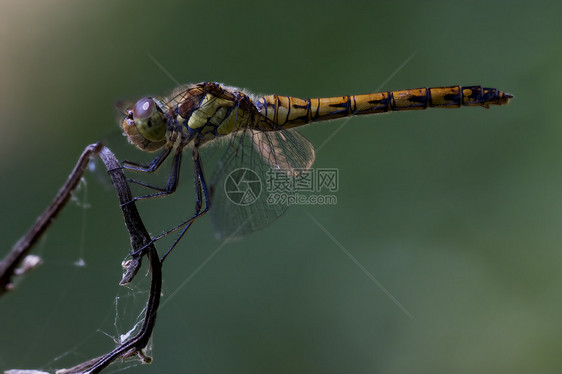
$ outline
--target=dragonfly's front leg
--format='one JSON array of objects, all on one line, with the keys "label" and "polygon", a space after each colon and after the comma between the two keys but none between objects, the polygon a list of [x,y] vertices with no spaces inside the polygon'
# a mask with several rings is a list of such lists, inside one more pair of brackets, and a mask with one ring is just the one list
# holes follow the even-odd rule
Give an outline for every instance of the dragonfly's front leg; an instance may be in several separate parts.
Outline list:
[{"label": "dragonfly's front leg", "polygon": [[[123,169],[131,170],[148,173],[152,173],[156,171],[163,163],[167,158],[171,152],[171,148],[166,148],[161,153],[148,164],[141,164],[134,162],[126,160],[121,162]],[[129,178],[128,177],[128,182],[137,184],[147,188],[162,192],[166,191],[166,188],[159,187],[147,184],[145,182]]]},{"label": "dragonfly's front leg", "polygon": [[166,160],[170,153],[172,148],[165,148],[162,152],[155,157],[150,163],[145,165],[130,161],[126,160],[122,161],[122,166],[124,169],[150,173],[155,172],[162,164]]},{"label": "dragonfly's front leg", "polygon": [[[177,147],[172,163],[167,183],[165,187],[159,187],[150,185],[144,182],[131,179],[127,181],[146,187],[160,192],[152,194],[135,197],[130,201],[124,204],[128,204],[138,200],[165,196],[175,192],[178,184],[181,165],[182,153],[181,149]],[[140,168],[133,167],[132,170],[135,170],[147,172],[154,172],[161,164],[171,151],[167,150],[163,152],[148,165],[142,165],[136,164]]]}]

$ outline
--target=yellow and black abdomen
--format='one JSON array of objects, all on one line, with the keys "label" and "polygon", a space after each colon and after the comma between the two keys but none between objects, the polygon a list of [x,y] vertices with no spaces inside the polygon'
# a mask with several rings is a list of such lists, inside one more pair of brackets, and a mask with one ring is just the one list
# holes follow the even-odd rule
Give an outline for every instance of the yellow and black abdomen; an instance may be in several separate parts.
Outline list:
[{"label": "yellow and black abdomen", "polygon": [[394,91],[389,91],[369,94],[323,98],[300,99],[294,97],[274,95],[265,96],[257,99],[256,106],[260,115],[260,130],[272,130],[268,127],[287,128],[297,127],[308,123],[358,115],[383,113],[391,111],[416,110],[431,108],[457,108],[461,106],[481,106],[487,108],[491,105],[500,105],[507,104],[512,95],[503,92],[494,88],[483,88],[479,86],[452,86],[448,87],[423,88]]}]

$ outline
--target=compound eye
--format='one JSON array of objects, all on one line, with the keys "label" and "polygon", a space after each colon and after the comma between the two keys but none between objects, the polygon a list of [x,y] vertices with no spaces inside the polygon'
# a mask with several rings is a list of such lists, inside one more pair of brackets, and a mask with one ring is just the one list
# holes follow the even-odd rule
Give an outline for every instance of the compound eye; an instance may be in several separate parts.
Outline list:
[{"label": "compound eye", "polygon": [[152,98],[146,97],[147,98],[140,99],[134,106],[132,110],[134,118],[142,120],[149,118],[153,113],[156,109],[156,104]]},{"label": "compound eye", "polygon": [[167,128],[166,120],[164,115],[152,98],[148,97],[141,99],[133,106],[132,110],[133,120],[139,134],[148,140],[154,142],[159,142],[165,139]]}]

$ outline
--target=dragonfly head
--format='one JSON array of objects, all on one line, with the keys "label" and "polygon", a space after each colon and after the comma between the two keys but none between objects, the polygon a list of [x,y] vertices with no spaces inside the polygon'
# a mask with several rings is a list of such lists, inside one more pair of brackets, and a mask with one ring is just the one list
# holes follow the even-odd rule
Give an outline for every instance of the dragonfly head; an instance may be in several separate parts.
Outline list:
[{"label": "dragonfly head", "polygon": [[126,111],[126,116],[121,123],[125,134],[128,138],[129,142],[144,151],[153,152],[161,148],[166,142],[166,137],[167,127],[166,118],[164,114],[153,98],[146,97],[141,99],[131,108]]}]

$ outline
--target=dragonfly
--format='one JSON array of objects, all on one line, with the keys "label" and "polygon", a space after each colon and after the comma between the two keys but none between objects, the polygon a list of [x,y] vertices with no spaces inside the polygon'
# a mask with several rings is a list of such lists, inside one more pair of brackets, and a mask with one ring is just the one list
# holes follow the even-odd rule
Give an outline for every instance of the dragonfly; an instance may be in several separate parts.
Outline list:
[{"label": "dragonfly", "polygon": [[[175,247],[192,223],[210,210],[211,218],[219,238],[236,239],[267,226],[285,212],[288,204],[271,204],[265,195],[251,187],[266,179],[269,171],[277,171],[294,178],[302,177],[312,166],[315,158],[314,146],[294,129],[311,123],[353,116],[432,108],[458,108],[462,106],[478,106],[488,108],[492,105],[506,105],[513,96],[497,89],[478,86],[457,86],[422,88],[335,97],[303,99],[275,94],[257,97],[244,90],[212,82],[203,82],[178,87],[167,97],[143,97],[127,110],[121,124],[128,141],[142,151],[158,153],[150,163],[144,164],[128,161],[122,161],[123,168],[139,172],[154,173],[171,154],[172,160],[167,183],[164,187],[155,186],[133,179],[129,181],[154,190],[149,194],[135,197],[132,201],[165,196],[174,193],[178,185],[183,150],[191,148],[196,197],[194,214],[177,226],[152,239],[151,243],[173,232],[179,231],[177,238],[163,258]],[[222,142],[224,149],[211,184],[207,184],[200,152],[201,147]],[[249,204],[234,200],[227,195],[228,186],[241,189],[243,193],[254,192]],[[257,178],[251,178],[248,171],[252,171]],[[134,250],[138,254],[145,247]]]}]

